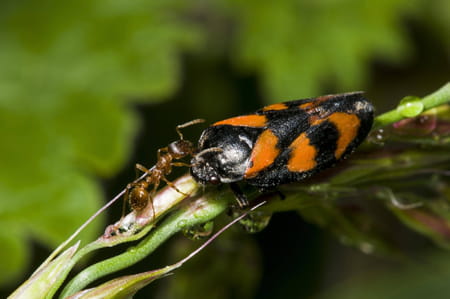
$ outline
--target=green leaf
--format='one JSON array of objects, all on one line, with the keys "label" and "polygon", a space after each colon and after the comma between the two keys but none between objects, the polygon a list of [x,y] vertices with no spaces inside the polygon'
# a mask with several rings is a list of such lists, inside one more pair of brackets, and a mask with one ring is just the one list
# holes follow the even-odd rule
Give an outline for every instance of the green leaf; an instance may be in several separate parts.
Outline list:
[{"label": "green leaf", "polygon": [[[0,111],[2,144],[0,152],[0,219],[10,224],[14,231],[20,232],[10,244],[1,244],[6,248],[14,248],[25,258],[25,238],[33,238],[52,248],[64,239],[101,206],[102,198],[95,176],[110,176],[122,167],[129,154],[138,123],[135,115],[127,105],[133,99],[160,100],[174,92],[179,84],[179,51],[196,49],[200,40],[195,28],[184,23],[177,16],[184,8],[182,1],[155,1],[151,0],[129,1],[117,0],[77,1],[27,0],[19,2],[6,1],[0,4]],[[2,262],[0,271],[12,277],[22,271],[25,261],[13,268]],[[99,228],[100,221],[86,232],[84,239],[90,239]],[[9,260],[9,250],[1,250],[0,260]]]},{"label": "green leaf", "polygon": [[168,275],[173,270],[179,266],[176,265],[174,266],[167,266],[161,269],[146,272],[133,275],[129,275],[114,279],[94,288],[81,291],[68,297],[68,299],[78,299],[101,298],[113,298],[117,299],[128,298],[133,298],[133,295],[139,290],[155,280]]},{"label": "green leaf", "polygon": [[52,298],[57,289],[74,265],[69,262],[78,247],[79,243],[77,244],[69,248],[58,257],[36,273],[35,273],[15,291],[8,298],[12,299],[16,298],[20,299],[21,298],[37,299],[44,298]]},{"label": "green leaf", "polygon": [[[212,298],[223,299],[232,297],[239,298],[251,298],[261,274],[260,255],[257,246],[252,239],[242,233],[242,229],[238,229],[232,230],[221,236],[207,249],[198,256],[188,262],[169,278],[161,291],[163,298]],[[171,247],[170,260],[179,259],[196,248],[199,242],[192,242],[184,238],[180,238]]]},{"label": "green leaf", "polygon": [[29,258],[28,253],[26,249],[22,243],[26,241],[24,235],[20,229],[15,223],[7,222],[0,221],[0,226],[4,228],[9,228],[6,230],[0,230],[0,238],[1,250],[2,254],[5,258],[2,259],[2,270],[0,273],[0,280],[6,284],[14,282],[18,275],[19,274],[17,270],[22,268],[26,266]]},{"label": "green leaf", "polygon": [[[74,277],[66,286],[62,292],[61,298],[71,295],[83,289],[90,283],[97,279],[130,266],[141,260],[150,254],[161,244],[176,233],[184,230],[190,227],[207,222],[223,212],[227,208],[229,201],[228,195],[216,196],[212,196],[207,192],[203,194],[198,194],[192,198],[190,204],[182,206],[163,221],[135,246],[130,248],[125,252],[99,262],[88,267]],[[178,192],[171,190],[172,191],[165,194],[170,197]],[[192,177],[187,176],[191,184],[196,184]],[[166,187],[167,191],[171,187]]]},{"label": "green leaf", "polygon": [[231,1],[226,1],[231,14],[237,16],[240,26],[237,31],[238,45],[234,53],[234,62],[238,67],[259,72],[269,94],[268,98],[299,98],[316,94],[321,90],[324,82],[333,82],[340,89],[360,89],[367,76],[369,58],[376,56],[391,61],[400,62],[409,56],[409,47],[404,35],[398,16],[412,13],[410,8],[416,8],[419,1],[391,0],[378,1],[368,5],[363,1],[354,0],[332,1],[300,1],[296,0],[278,1]]},{"label": "green leaf", "polygon": [[393,299],[420,299],[425,298],[442,299],[447,298],[450,291],[450,285],[448,282],[450,278],[450,261],[447,253],[443,254],[433,253],[425,257],[422,256],[409,265],[397,265],[384,272],[367,269],[357,277],[354,277],[345,282],[333,287],[328,291],[314,298],[325,299],[355,299],[359,298],[372,299],[380,298]]}]

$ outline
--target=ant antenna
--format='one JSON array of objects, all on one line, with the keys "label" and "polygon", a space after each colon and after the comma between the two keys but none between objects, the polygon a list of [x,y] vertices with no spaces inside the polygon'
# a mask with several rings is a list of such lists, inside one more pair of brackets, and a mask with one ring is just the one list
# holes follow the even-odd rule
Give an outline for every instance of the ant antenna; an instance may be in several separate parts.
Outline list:
[{"label": "ant antenna", "polygon": [[192,120],[183,124],[176,126],[176,131],[180,138],[180,140],[182,140],[184,139],[182,134],[180,130],[181,129],[185,128],[192,125],[205,122],[205,120],[203,119],[195,119],[193,120]]}]

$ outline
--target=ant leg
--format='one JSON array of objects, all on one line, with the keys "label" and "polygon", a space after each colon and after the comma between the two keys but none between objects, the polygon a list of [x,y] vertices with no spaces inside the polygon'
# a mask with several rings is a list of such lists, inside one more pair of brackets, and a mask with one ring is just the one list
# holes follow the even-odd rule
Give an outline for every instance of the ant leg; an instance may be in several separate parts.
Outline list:
[{"label": "ant leg", "polygon": [[144,173],[150,173],[150,170],[146,168],[146,167],[142,165],[137,163],[135,166],[135,169],[138,170],[139,170]]},{"label": "ant leg", "polygon": [[123,219],[125,215],[126,210],[127,202],[129,198],[129,192],[132,187],[132,185],[133,184],[129,183],[126,188],[125,195],[124,193],[123,199],[122,212],[121,219]]},{"label": "ant leg", "polygon": [[178,189],[172,182],[168,180],[164,177],[161,178],[166,182],[166,184],[169,186],[179,193],[185,196],[187,196],[190,194],[187,194]]},{"label": "ant leg", "polygon": [[282,193],[282,192],[277,189],[275,189],[275,193],[279,196],[281,200],[285,200],[286,198],[285,194]]},{"label": "ant leg", "polygon": [[155,212],[153,201],[153,196],[154,192],[153,194],[149,193],[148,196],[148,203],[151,207],[152,213],[152,220],[155,220],[156,213]]},{"label": "ant leg", "polygon": [[161,148],[157,150],[157,161],[159,161],[161,156],[163,153],[167,153],[168,152],[168,148],[166,147],[162,148]]},{"label": "ant leg", "polygon": [[276,195],[278,196],[280,200],[284,200],[286,198],[285,194],[284,194],[276,188],[259,188],[259,191],[261,194]]},{"label": "ant leg", "polygon": [[234,183],[231,183],[229,184],[231,189],[234,194],[240,208],[243,209],[249,206],[249,203],[247,198],[243,192],[242,191],[238,184]]},{"label": "ant leg", "polygon": [[183,136],[180,130],[181,129],[185,128],[192,125],[205,122],[205,120],[203,119],[196,119],[192,120],[183,124],[176,126],[176,131],[180,138],[180,140],[183,140]]},{"label": "ant leg", "polygon": [[191,167],[192,165],[187,163],[179,162],[175,162],[171,163],[172,166],[181,167]]}]

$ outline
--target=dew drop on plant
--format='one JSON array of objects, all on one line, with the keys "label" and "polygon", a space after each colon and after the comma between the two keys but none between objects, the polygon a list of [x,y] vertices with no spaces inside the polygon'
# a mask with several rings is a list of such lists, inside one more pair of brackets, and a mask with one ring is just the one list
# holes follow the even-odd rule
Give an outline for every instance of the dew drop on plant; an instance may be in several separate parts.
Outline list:
[{"label": "dew drop on plant", "polygon": [[262,231],[269,223],[272,216],[272,213],[270,213],[262,211],[254,211],[241,220],[239,223],[244,229],[246,232],[251,233],[256,233]]},{"label": "dew drop on plant", "polygon": [[308,191],[313,192],[321,192],[327,190],[329,186],[329,184],[325,184],[326,183],[322,184],[315,184],[308,186]]},{"label": "dew drop on plant", "polygon": [[384,129],[378,129],[371,132],[368,137],[368,140],[373,143],[379,145],[384,145],[384,144],[386,137],[386,133]]},{"label": "dew drop on plant", "polygon": [[214,227],[214,221],[210,221],[205,223],[193,226],[183,230],[182,232],[184,236],[192,240],[199,240],[204,239],[208,237],[212,234]]},{"label": "dew drop on plant", "polygon": [[402,99],[397,107],[397,112],[401,114],[402,116],[407,117],[414,117],[418,115],[424,110],[424,106],[420,98],[412,96],[407,96]]}]

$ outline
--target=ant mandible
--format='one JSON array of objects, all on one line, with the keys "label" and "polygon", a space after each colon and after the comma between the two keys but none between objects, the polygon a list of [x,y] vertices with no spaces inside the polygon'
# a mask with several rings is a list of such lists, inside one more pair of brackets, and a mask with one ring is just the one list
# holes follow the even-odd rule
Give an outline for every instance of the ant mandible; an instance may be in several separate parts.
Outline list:
[{"label": "ant mandible", "polygon": [[[172,142],[166,147],[158,149],[157,154],[157,161],[154,167],[148,169],[142,165],[138,164],[135,166],[137,171],[141,171],[148,174],[144,178],[136,182],[131,183],[127,185],[124,197],[124,202],[123,211],[125,211],[126,202],[128,202],[132,210],[137,211],[141,211],[149,204],[151,204],[153,215],[155,215],[152,199],[160,184],[161,180],[178,192],[184,194],[172,183],[166,177],[172,170],[172,166],[180,167],[185,166],[189,167],[190,164],[179,162],[173,162],[173,160],[178,160],[194,154],[196,150],[192,142],[184,139],[180,129],[182,129],[192,125],[204,122],[204,119],[196,119],[177,126],[176,131],[179,136],[179,140]],[[153,189],[149,192],[149,186],[153,184]]]}]

